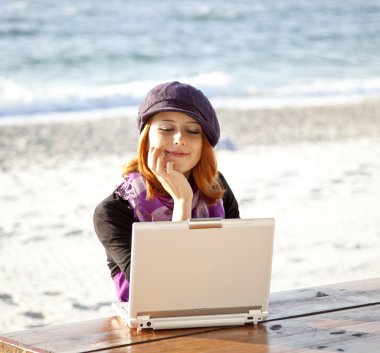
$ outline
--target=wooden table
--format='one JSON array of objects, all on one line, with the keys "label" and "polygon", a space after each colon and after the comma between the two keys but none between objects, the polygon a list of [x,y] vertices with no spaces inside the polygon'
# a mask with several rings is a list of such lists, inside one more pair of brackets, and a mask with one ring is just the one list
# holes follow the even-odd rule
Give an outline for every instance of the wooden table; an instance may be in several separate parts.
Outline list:
[{"label": "wooden table", "polygon": [[269,309],[269,319],[257,326],[250,325],[226,328],[190,329],[140,332],[128,328],[116,317],[112,317],[62,325],[39,328],[12,333],[0,334],[0,352],[109,352],[113,353],[126,352],[241,352],[265,352],[280,353],[303,352],[307,353],[346,352],[375,353],[380,352],[380,278],[274,293],[272,294]]}]

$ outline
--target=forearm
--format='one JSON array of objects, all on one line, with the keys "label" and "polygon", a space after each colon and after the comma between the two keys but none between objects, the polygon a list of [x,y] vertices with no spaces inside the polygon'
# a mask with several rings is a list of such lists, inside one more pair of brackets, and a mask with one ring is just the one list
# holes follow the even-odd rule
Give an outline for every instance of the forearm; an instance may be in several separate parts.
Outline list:
[{"label": "forearm", "polygon": [[176,200],[174,203],[172,219],[172,221],[178,221],[187,220],[191,218],[192,202],[192,200],[186,200],[182,199],[180,200]]}]

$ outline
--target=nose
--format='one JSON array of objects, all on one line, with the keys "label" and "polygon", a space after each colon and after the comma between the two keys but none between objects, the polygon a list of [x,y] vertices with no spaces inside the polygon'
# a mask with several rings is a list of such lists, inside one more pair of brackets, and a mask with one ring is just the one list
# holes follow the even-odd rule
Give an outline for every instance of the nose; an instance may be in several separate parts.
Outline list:
[{"label": "nose", "polygon": [[184,136],[181,131],[179,131],[174,134],[174,144],[179,145],[185,145],[185,140]]}]

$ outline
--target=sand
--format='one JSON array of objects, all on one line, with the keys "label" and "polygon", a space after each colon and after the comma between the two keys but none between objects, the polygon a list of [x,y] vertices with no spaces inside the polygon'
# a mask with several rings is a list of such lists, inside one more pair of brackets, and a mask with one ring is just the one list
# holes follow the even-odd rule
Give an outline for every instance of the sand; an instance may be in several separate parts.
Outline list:
[{"label": "sand", "polygon": [[[379,276],[380,224],[380,101],[372,100],[360,103],[335,106],[257,110],[218,110],[222,131],[222,138],[217,150],[219,166],[234,191],[239,202],[242,217],[276,217],[276,234],[273,265],[272,291],[283,290]],[[120,180],[120,166],[134,155],[138,136],[134,116],[116,117],[91,120],[73,118],[68,121],[43,122],[39,121],[0,123],[0,211],[0,332],[5,332],[88,319],[113,314],[109,304],[115,300],[113,285],[107,269],[104,251],[97,239],[92,227],[92,215],[95,205],[108,195]]]}]

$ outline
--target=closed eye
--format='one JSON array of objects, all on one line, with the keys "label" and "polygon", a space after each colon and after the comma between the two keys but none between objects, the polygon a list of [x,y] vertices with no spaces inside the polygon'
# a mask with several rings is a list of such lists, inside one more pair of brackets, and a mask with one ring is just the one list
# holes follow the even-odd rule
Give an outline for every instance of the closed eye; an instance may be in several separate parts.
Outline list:
[{"label": "closed eye", "polygon": [[199,130],[194,130],[188,129],[185,131],[191,134],[197,135],[201,133],[201,131]]},{"label": "closed eye", "polygon": [[157,130],[164,132],[169,132],[174,131],[174,129],[170,127],[161,127]]}]

